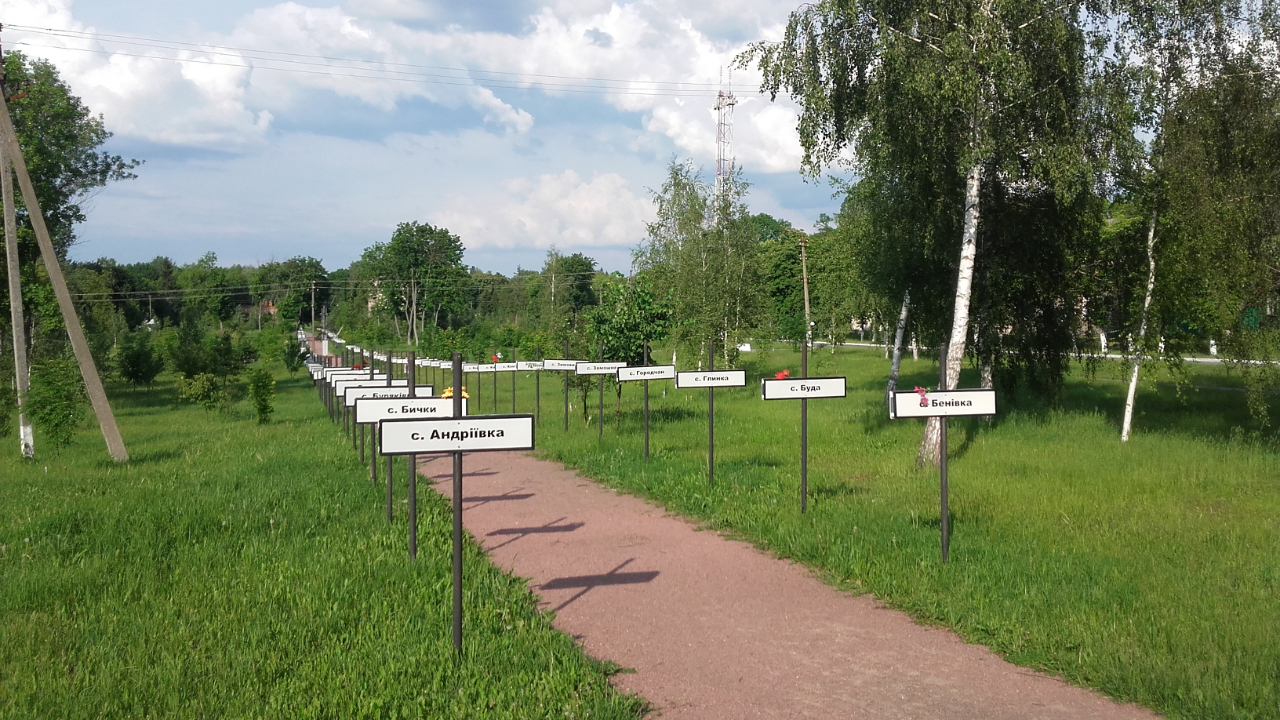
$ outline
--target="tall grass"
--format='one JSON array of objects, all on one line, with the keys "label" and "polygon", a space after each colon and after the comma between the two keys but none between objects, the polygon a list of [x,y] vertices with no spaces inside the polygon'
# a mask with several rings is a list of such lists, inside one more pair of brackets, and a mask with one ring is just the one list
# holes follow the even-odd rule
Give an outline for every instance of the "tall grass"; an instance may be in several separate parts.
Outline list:
[{"label": "tall grass", "polygon": [[[1090,380],[1077,368],[1056,407],[1001,394],[998,418],[952,420],[950,433],[951,563],[940,564],[938,472],[913,465],[924,425],[918,420],[889,421],[882,400],[887,364],[875,350],[817,354],[813,375],[848,375],[849,398],[809,402],[809,513],[799,514],[799,407],[795,401],[762,402],[756,386],[716,393],[716,485],[706,483],[706,392],[677,390],[669,383],[652,384],[652,462],[642,462],[638,383],[625,388],[620,421],[607,394],[605,439],[597,442],[595,420],[583,424],[577,397],[568,433],[563,432],[559,388],[545,377],[540,452],[609,485],[655,500],[669,509],[813,567],[835,586],[874,595],[928,623],[943,625],[1020,663],[1181,718],[1280,718],[1280,460],[1274,427],[1260,430],[1248,415],[1243,394],[1148,383],[1139,393],[1134,439],[1122,446],[1117,426],[1124,390],[1119,367],[1106,365]],[[907,359],[901,386],[937,385],[937,363]],[[749,359],[749,378],[799,366],[791,352]],[[1218,368],[1192,368],[1191,384],[1219,386],[1234,382]],[[594,391],[587,407],[594,417],[597,401]],[[961,386],[977,385],[967,370]]]},{"label": "tall grass", "polygon": [[587,659],[573,641],[552,628],[521,581],[494,568],[471,542],[465,556],[465,651],[456,658],[451,645],[450,523],[447,502],[431,491],[420,490],[419,560],[408,562],[403,489],[396,502],[398,522],[386,523],[381,497],[338,428],[330,423],[306,379],[281,379],[274,420],[259,426],[246,406],[230,416],[177,405],[170,387],[113,391],[113,403],[134,460],[124,466],[111,465],[95,432],[85,428],[70,449],[32,464],[17,458],[16,443],[6,438],[0,455],[0,716],[43,718],[158,717],[331,717],[624,718],[639,716],[642,701],[616,693],[607,683],[610,666]]}]

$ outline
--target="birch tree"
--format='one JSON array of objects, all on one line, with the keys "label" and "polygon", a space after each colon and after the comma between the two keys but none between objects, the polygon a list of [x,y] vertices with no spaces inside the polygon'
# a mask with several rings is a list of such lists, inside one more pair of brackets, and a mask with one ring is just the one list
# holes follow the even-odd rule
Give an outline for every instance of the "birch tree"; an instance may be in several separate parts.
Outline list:
[{"label": "birch tree", "polygon": [[[1014,183],[1052,185],[1072,175],[1077,164],[1075,127],[1085,51],[1084,2],[1029,0],[824,0],[792,12],[782,41],[755,44],[738,59],[741,65],[755,63],[764,74],[762,89],[773,97],[785,91],[802,106],[799,128],[806,171],[816,174],[828,165],[876,166],[893,177],[922,162],[936,164],[939,184],[961,179],[961,191],[949,199],[960,207],[962,222],[957,244],[945,387],[955,388],[966,349],[984,183],[995,176]],[[920,462],[938,462],[938,423],[930,420],[921,448]]]}]

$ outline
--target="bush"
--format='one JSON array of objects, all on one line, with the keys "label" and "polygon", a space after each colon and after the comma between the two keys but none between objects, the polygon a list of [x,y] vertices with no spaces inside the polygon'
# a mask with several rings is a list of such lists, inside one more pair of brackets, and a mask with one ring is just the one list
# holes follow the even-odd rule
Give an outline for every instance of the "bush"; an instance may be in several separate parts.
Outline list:
[{"label": "bush", "polygon": [[56,453],[69,445],[77,428],[85,415],[86,398],[78,365],[74,359],[59,359],[47,361],[32,367],[28,409],[34,428]]},{"label": "bush", "polygon": [[291,336],[284,338],[283,347],[283,353],[282,358],[286,369],[291,376],[303,367],[308,353],[300,348],[296,340]]},{"label": "bush", "polygon": [[119,371],[122,378],[134,385],[150,385],[163,368],[164,364],[151,342],[150,331],[138,331],[124,336],[120,341],[119,354]]},{"label": "bush", "polygon": [[275,387],[276,381],[269,371],[262,368],[253,368],[248,374],[249,397],[253,405],[260,425],[266,423],[274,410],[273,404],[275,396]]},{"label": "bush", "polygon": [[229,399],[229,394],[218,377],[210,373],[198,373],[194,377],[181,379],[179,383],[178,394],[180,398],[197,404],[204,408],[208,413],[225,405]]}]

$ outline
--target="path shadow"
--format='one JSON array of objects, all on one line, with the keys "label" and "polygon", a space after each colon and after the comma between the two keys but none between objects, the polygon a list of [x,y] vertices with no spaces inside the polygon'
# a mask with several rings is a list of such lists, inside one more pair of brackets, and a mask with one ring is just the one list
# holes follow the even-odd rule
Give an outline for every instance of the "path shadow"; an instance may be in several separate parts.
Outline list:
[{"label": "path shadow", "polygon": [[556,525],[567,518],[563,517],[541,526],[506,528],[498,529],[487,533],[486,537],[503,536],[514,536],[508,540],[492,547],[485,547],[486,551],[491,552],[530,535],[539,534],[573,532],[585,525],[581,522]]},{"label": "path shadow", "polygon": [[473,509],[492,502],[512,500],[523,500],[533,497],[535,493],[518,493],[524,488],[516,488],[501,495],[479,496],[474,496],[468,497],[464,495],[462,499],[462,503],[475,503],[467,509]]},{"label": "path shadow", "polygon": [[631,572],[625,573],[619,571],[635,560],[631,558],[604,574],[562,577],[553,579],[538,587],[542,590],[554,590],[561,589],[582,588],[580,591],[553,609],[553,612],[558,612],[583,596],[593,588],[605,586],[649,583],[659,575],[658,571]]}]

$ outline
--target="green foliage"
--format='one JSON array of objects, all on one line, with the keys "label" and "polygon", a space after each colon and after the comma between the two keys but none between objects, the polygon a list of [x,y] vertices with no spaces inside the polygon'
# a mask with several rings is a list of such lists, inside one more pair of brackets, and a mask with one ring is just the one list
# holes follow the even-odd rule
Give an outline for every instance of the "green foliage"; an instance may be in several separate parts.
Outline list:
[{"label": "green foliage", "polygon": [[307,351],[301,348],[293,337],[287,337],[283,339],[282,356],[282,360],[286,370],[293,376],[296,372],[302,368],[308,355]]},{"label": "green foliage", "polygon": [[254,368],[247,373],[249,398],[254,408],[259,424],[267,423],[274,410],[274,406],[276,381],[269,371],[263,368]]},{"label": "green foliage", "polygon": [[33,366],[31,370],[31,382],[27,406],[34,429],[47,445],[58,453],[70,444],[78,427],[85,416],[87,404],[84,388],[78,365],[74,359],[52,359]]},{"label": "green foliage", "polygon": [[674,305],[670,291],[662,300],[656,297],[652,283],[646,274],[641,274],[628,279],[616,274],[603,282],[601,303],[590,311],[588,333],[597,343],[604,342],[604,360],[625,362],[631,365],[643,365],[645,343],[654,344],[666,338],[674,323]]},{"label": "green foliage", "polygon": [[118,356],[118,365],[120,376],[132,385],[150,385],[163,369],[165,363],[153,346],[151,340],[151,331],[140,330],[124,335],[120,341]]},{"label": "green foliage", "polygon": [[179,398],[200,406],[208,413],[215,411],[226,406],[230,400],[230,395],[225,385],[220,378],[210,373],[199,373],[189,377],[183,377],[179,381],[177,394]]}]

